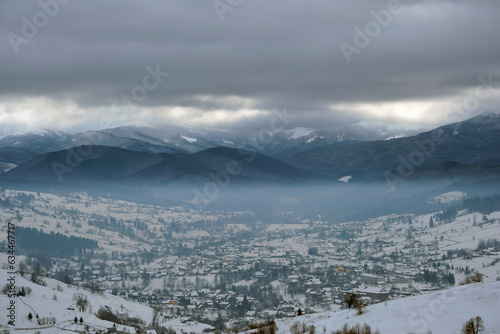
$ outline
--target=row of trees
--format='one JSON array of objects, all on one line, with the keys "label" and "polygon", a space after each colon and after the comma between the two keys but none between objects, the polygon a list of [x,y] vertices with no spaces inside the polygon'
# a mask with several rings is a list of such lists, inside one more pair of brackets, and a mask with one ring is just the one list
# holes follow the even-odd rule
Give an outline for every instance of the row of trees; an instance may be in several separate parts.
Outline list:
[{"label": "row of trees", "polygon": [[[500,194],[495,194],[495,195],[484,197],[473,197],[462,200],[461,210],[467,210],[470,212],[479,212],[485,215],[489,214],[493,212],[500,211]],[[434,214],[434,218],[445,223],[452,221],[458,215],[458,210],[456,206],[452,206],[444,210],[442,213]],[[436,225],[432,217],[431,216],[429,224],[429,227],[432,228]],[[483,218],[483,224],[484,222],[484,217]]]},{"label": "row of trees", "polygon": [[52,232],[48,234],[33,228],[26,228],[19,226],[16,229],[17,240],[20,248],[21,248],[25,251],[29,251],[40,252],[47,255],[53,255],[65,257],[75,255],[83,249],[92,249],[98,247],[97,241],[90,239],[71,236],[66,236],[62,234]]},{"label": "row of trees", "polygon": [[458,213],[457,208],[453,206],[446,209],[441,213],[434,214],[437,221],[438,220],[443,222],[446,223],[450,222],[455,219]]},{"label": "row of trees", "polygon": [[500,248],[500,241],[499,241],[495,238],[490,238],[485,241],[483,239],[478,242],[478,247],[477,245],[476,251],[480,251],[491,247],[495,247]]},{"label": "row of trees", "polygon": [[462,209],[466,209],[470,212],[480,212],[485,215],[496,211],[500,211],[500,194],[495,194],[495,195],[484,197],[473,197],[463,200],[462,205]]},{"label": "row of trees", "polygon": [[460,283],[460,285],[464,285],[468,284],[475,283],[483,282],[483,276],[478,272],[477,272],[473,275],[472,276],[467,274],[464,279],[464,281]]},{"label": "row of trees", "polygon": [[444,272],[440,277],[436,271],[432,271],[425,269],[423,274],[423,278],[425,282],[430,283],[436,283],[440,281],[443,281],[453,286],[456,282],[455,277],[453,273],[444,274]]}]

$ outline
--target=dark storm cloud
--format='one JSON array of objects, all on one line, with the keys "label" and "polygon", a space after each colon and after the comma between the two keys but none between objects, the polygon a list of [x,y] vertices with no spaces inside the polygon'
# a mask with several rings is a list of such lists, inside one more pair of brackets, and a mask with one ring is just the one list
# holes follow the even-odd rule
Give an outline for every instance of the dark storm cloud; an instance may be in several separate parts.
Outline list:
[{"label": "dark storm cloud", "polygon": [[[332,111],[332,105],[354,103],[374,103],[381,101],[426,100],[456,95],[478,84],[477,75],[500,75],[500,45],[497,34],[500,29],[500,3],[496,1],[400,1],[397,11],[364,48],[358,47],[349,64],[340,47],[342,42],[355,46],[355,26],[364,31],[367,23],[374,20],[372,11],[388,10],[395,2],[378,0],[350,1],[321,0],[317,1],[269,1],[263,0],[219,1],[231,5],[232,11],[225,12],[221,21],[212,1],[194,0],[164,1],[140,1],[64,0],[17,1],[11,0],[0,3],[0,97],[38,96],[74,101],[82,108],[106,107],[144,81],[148,66],[171,74],[140,103],[140,107],[190,107],[205,111],[220,109],[238,110],[238,102],[229,103],[226,97],[238,97],[250,100],[252,109],[269,110],[285,106],[310,126],[323,127],[329,121],[357,120],[361,114],[350,114],[347,110]],[[32,36],[20,42],[12,36],[23,36],[23,26],[43,17],[33,17],[43,10],[41,4],[51,4],[55,14]],[[252,118],[240,122],[252,124]],[[57,13],[53,4],[58,3]],[[257,116],[254,121],[261,124]]]}]

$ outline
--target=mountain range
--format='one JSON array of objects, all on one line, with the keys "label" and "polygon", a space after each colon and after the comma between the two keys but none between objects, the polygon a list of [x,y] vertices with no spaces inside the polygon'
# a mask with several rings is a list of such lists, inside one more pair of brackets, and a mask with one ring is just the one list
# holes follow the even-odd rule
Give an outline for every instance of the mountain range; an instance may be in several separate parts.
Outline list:
[{"label": "mountain range", "polygon": [[361,123],[323,130],[300,128],[273,131],[271,140],[260,140],[259,136],[245,136],[231,131],[174,125],[135,123],[111,129],[73,133],[48,130],[0,135],[0,164],[1,178],[11,180],[81,183],[128,182],[161,185],[172,182],[188,182],[205,181],[217,175],[228,175],[238,180],[293,183],[297,181],[340,180],[352,182],[382,181],[388,177],[412,179],[452,178],[456,179],[469,178],[497,179],[500,174],[500,115],[496,113],[486,113],[464,121],[443,126],[428,131],[406,130],[373,123]]},{"label": "mountain range", "polygon": [[[93,130],[73,133],[44,129],[40,129],[32,131],[18,131],[0,128],[0,148],[5,148],[25,150],[38,154],[58,151],[82,145],[96,145],[116,147],[134,151],[153,153],[194,153],[210,148],[222,146],[237,148],[246,148],[271,156],[282,155],[286,152],[292,153],[331,144],[346,142],[356,142],[388,139],[397,136],[406,136],[416,134],[417,130],[407,129],[376,123],[363,122],[357,124],[321,130],[299,127],[291,129],[278,129],[273,131],[264,139],[261,134],[251,135],[242,134],[237,132],[181,125],[154,124],[143,122],[134,122],[123,126],[101,130]],[[23,156],[17,157],[2,155],[0,161],[16,163],[23,160]]]}]

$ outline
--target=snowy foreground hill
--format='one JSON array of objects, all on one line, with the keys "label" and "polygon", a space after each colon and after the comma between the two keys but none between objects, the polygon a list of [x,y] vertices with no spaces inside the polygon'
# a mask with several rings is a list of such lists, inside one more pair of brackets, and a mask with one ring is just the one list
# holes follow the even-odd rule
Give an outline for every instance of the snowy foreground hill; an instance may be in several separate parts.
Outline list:
[{"label": "snowy foreground hill", "polygon": [[[52,334],[57,332],[68,333],[84,330],[86,325],[92,329],[106,331],[113,326],[113,322],[101,320],[94,315],[103,306],[118,314],[123,314],[133,318],[139,318],[147,324],[151,323],[153,316],[153,309],[145,305],[128,301],[120,297],[108,294],[97,295],[85,290],[43,277],[43,279],[47,286],[41,286],[24,279],[19,274],[16,278],[16,288],[29,288],[33,291],[24,297],[15,297],[15,327],[8,327],[16,333],[22,334],[27,333],[31,334],[38,330],[42,334]],[[9,320],[7,308],[11,300],[8,296],[2,293],[0,297],[0,334]],[[89,300],[86,312],[80,312],[73,297],[80,293]],[[0,282],[7,284],[10,276],[5,269],[0,269]],[[117,325],[118,329],[127,333],[135,333],[135,327]],[[48,319],[48,323],[39,325],[35,318],[36,314],[41,319]],[[75,316],[78,320],[82,318],[82,322],[74,323]],[[33,314],[33,319],[28,319],[29,312]],[[51,323],[49,318],[55,318],[55,324]]]},{"label": "snowy foreground hill", "polygon": [[307,326],[314,325],[317,333],[323,333],[323,328],[326,328],[326,333],[341,329],[346,323],[351,327],[359,322],[361,326],[365,323],[371,326],[372,330],[378,329],[381,334],[400,333],[426,333],[431,330],[433,334],[450,333],[460,333],[463,325],[468,319],[479,316],[484,320],[485,333],[500,333],[500,281],[491,283],[478,283],[461,286],[428,294],[380,303],[365,308],[365,314],[357,315],[357,311],[353,309],[307,315],[277,321],[279,334],[290,333],[290,329],[295,322],[305,323]]}]

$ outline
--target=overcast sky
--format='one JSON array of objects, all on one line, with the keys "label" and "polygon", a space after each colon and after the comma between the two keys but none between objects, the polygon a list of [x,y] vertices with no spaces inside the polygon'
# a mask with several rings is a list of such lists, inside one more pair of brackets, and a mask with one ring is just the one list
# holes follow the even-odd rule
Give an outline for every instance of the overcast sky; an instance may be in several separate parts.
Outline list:
[{"label": "overcast sky", "polygon": [[[290,126],[322,128],[346,122],[373,120],[402,124],[438,125],[497,108],[500,101],[500,0],[463,1],[373,0],[340,1],[332,0],[160,0],[37,0],[0,0],[0,125],[20,124],[66,129],[108,127],[136,120],[165,122],[176,121],[222,128],[229,127],[254,130],[269,123],[271,110],[287,108],[288,112],[296,116]],[[466,107],[460,116],[455,112]]]}]

